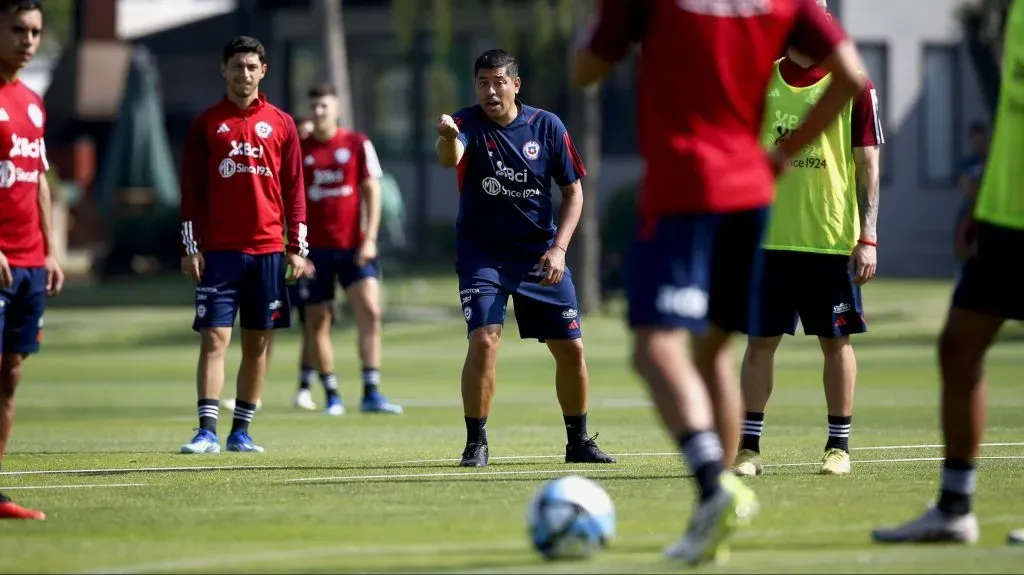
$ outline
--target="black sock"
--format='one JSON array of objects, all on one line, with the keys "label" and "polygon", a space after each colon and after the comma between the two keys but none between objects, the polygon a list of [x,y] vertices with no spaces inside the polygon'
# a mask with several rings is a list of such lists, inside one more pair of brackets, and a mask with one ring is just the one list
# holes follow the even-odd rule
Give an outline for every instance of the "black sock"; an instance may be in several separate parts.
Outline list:
[{"label": "black sock", "polygon": [[563,418],[567,436],[568,443],[578,443],[588,438],[587,427],[587,414],[585,413],[579,416],[571,416],[563,415]]},{"label": "black sock", "polygon": [[303,364],[300,369],[299,388],[305,390],[311,390],[313,382],[316,376],[317,372],[315,369],[307,365]]},{"label": "black sock", "polygon": [[365,397],[378,391],[380,383],[380,370],[376,368],[369,368],[363,367],[362,372],[363,392]]},{"label": "black sock", "polygon": [[946,459],[943,467],[940,496],[937,506],[939,510],[949,516],[963,516],[971,512],[972,497],[976,482],[976,467],[970,462],[963,459]]},{"label": "black sock", "polygon": [[465,417],[465,422],[467,434],[466,444],[487,444],[486,425],[487,417],[475,418]]},{"label": "black sock", "polygon": [[336,376],[332,373],[326,372],[324,373],[320,373],[320,379],[326,395],[329,400],[338,396],[338,390],[337,392],[338,385]]},{"label": "black sock", "polygon": [[199,428],[215,434],[217,433],[217,423],[219,412],[219,399],[200,399],[197,404],[198,406]]},{"label": "black sock", "polygon": [[715,495],[721,487],[720,478],[722,471],[722,463],[723,451],[717,434],[713,431],[699,431],[682,434],[678,439],[678,443],[698,484],[700,502],[706,501]]},{"label": "black sock", "polygon": [[828,438],[825,449],[839,449],[845,452],[849,453],[849,439],[852,423],[852,416],[836,416],[828,415]]},{"label": "black sock", "polygon": [[760,451],[759,441],[763,430],[764,412],[751,412],[747,411],[745,415],[742,429],[741,444],[740,449],[753,451],[759,453]]},{"label": "black sock", "polygon": [[255,414],[256,405],[251,403],[245,402],[237,398],[233,416],[231,433],[242,432],[248,432],[249,426]]}]

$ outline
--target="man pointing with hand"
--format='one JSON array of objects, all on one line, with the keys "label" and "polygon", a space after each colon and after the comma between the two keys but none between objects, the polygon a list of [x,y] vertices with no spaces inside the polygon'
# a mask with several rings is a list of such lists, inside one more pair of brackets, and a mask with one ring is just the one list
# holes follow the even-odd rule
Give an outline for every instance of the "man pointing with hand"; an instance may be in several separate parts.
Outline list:
[{"label": "man pointing with hand", "polygon": [[[469,347],[462,375],[462,391],[467,438],[460,466],[481,467],[488,463],[487,419],[494,392],[496,362],[509,295],[513,300],[521,338],[545,342],[556,362],[556,390],[567,432],[566,463],[612,463],[614,459],[600,450],[586,431],[588,375],[584,357],[576,295],[570,271],[565,265],[565,253],[580,218],[583,199],[580,179],[587,174],[562,121],[552,113],[522,104],[517,98],[521,82],[514,57],[501,50],[489,50],[476,59],[474,73],[478,104],[439,118],[436,151],[441,166],[456,168],[460,195],[456,226],[458,274],[461,304],[467,324]],[[561,189],[562,201],[556,227],[550,185],[552,178]]]}]

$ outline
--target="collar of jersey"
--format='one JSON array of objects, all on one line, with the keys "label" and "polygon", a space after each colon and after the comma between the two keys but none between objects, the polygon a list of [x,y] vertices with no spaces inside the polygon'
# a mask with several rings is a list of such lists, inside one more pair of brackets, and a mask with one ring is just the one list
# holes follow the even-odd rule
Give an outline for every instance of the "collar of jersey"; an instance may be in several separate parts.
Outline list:
[{"label": "collar of jersey", "polygon": [[259,93],[256,100],[255,100],[244,110],[241,109],[230,100],[226,94],[221,103],[226,110],[230,110],[234,114],[240,116],[249,115],[258,111],[267,104],[266,96],[262,93]]},{"label": "collar of jersey", "polygon": [[502,126],[493,120],[487,115],[482,106],[478,105],[479,111],[483,118],[500,129],[504,129],[511,128],[526,120],[524,111],[528,107],[520,99],[516,98],[514,101],[514,105],[516,105],[518,112],[516,117],[512,122],[505,126]]}]

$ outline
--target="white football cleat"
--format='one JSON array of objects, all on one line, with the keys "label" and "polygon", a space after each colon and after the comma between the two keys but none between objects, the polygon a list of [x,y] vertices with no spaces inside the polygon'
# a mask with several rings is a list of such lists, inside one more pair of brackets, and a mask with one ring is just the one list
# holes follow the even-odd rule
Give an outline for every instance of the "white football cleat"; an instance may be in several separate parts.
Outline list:
[{"label": "white football cleat", "polygon": [[299,388],[295,394],[293,402],[295,407],[301,409],[309,411],[317,411],[317,406],[312,397],[311,390]]},{"label": "white football cleat", "polygon": [[874,541],[884,543],[953,543],[972,544],[978,541],[980,534],[979,522],[973,513],[957,517],[952,517],[943,513],[936,506],[931,506],[921,517],[900,526],[876,529],[871,533]]}]

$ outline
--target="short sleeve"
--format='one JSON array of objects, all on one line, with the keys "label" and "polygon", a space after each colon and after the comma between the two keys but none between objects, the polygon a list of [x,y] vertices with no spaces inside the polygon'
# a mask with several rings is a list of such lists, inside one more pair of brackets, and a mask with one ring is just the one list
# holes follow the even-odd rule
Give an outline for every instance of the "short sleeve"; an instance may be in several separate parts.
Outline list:
[{"label": "short sleeve", "polygon": [[869,147],[881,145],[885,143],[879,107],[877,91],[874,85],[868,80],[866,87],[859,97],[854,102],[852,116],[852,147]]},{"label": "short sleeve", "polygon": [[371,178],[378,179],[383,176],[382,168],[374,146],[369,138],[363,138],[361,146],[361,152],[360,181]]},{"label": "short sleeve", "polygon": [[566,128],[560,119],[552,115],[551,120],[553,128],[552,135],[552,154],[549,169],[552,177],[558,186],[567,186],[586,176],[586,171],[582,161]]},{"label": "short sleeve", "polygon": [[472,129],[472,108],[465,108],[452,115],[452,117],[456,125],[459,129],[458,139],[466,147],[468,147],[469,138],[468,137],[468,131]]}]

